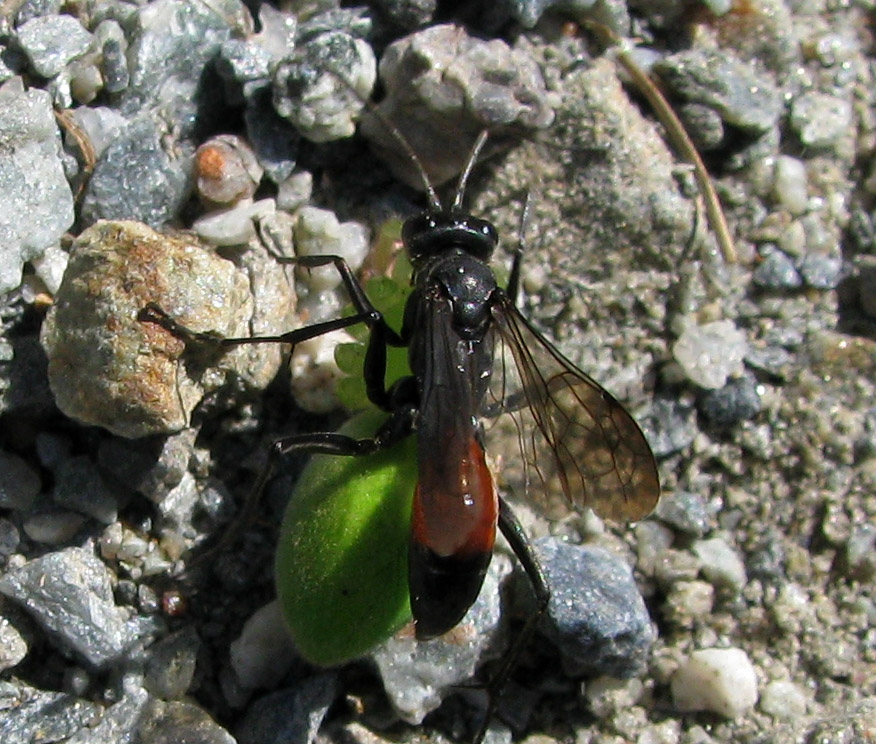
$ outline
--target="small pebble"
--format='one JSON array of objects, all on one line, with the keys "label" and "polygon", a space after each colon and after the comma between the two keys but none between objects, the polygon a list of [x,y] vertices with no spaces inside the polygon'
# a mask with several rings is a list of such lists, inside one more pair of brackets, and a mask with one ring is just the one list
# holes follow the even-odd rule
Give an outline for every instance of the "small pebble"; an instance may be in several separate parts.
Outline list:
[{"label": "small pebble", "polygon": [[217,135],[198,147],[194,158],[196,186],[199,194],[207,203],[227,205],[252,197],[261,180],[263,171],[249,145],[242,138],[232,135]]},{"label": "small pebble", "polygon": [[[418,31],[390,44],[381,59],[380,72],[386,95],[378,107],[407,138],[429,174],[433,185],[439,185],[458,174],[468,160],[472,146],[479,132],[488,127],[497,138],[510,129],[517,135],[550,126],[554,115],[540,69],[534,59],[522,48],[512,48],[499,39],[486,41],[468,34],[459,25],[443,24]],[[397,141],[374,114],[363,116],[362,132],[397,176],[414,188],[423,189],[422,179]]]},{"label": "small pebble", "polygon": [[736,127],[760,135],[775,126],[782,114],[783,104],[780,93],[770,78],[757,70],[754,66],[737,58],[727,51],[688,50],[669,55],[655,63],[654,68],[661,80],[673,93],[684,101],[704,104],[716,110],[726,122]]},{"label": "small pebble", "polygon": [[0,138],[3,144],[0,151],[0,234],[0,295],[21,285],[23,264],[41,255],[48,246],[55,246],[74,222],[73,195],[65,175],[59,146],[58,133],[50,95],[45,91],[34,88],[25,91],[20,78],[14,78],[0,86]]},{"label": "small pebble", "polygon": [[57,76],[69,62],[85,53],[91,45],[92,36],[73,15],[46,15],[33,18],[17,28],[16,33],[18,43],[30,61],[32,67],[37,74],[45,78]]},{"label": "small pebble", "polygon": [[774,248],[768,252],[752,274],[752,280],[758,286],[768,290],[785,290],[799,288],[804,283],[793,260],[780,250]]},{"label": "small pebble", "polygon": [[800,261],[798,269],[803,280],[808,286],[821,290],[829,290],[836,289],[840,282],[843,275],[843,261],[838,249],[837,251],[828,254],[822,253],[815,253],[807,255]]},{"label": "small pebble", "polygon": [[5,518],[0,517],[0,566],[11,555],[18,549],[20,542],[20,535],[18,530],[13,522]]},{"label": "small pebble", "polygon": [[649,443],[655,456],[660,458],[685,449],[693,442],[699,431],[696,420],[696,412],[693,406],[678,399],[656,396],[649,414],[640,418],[639,422],[645,432]]},{"label": "small pebble", "polygon": [[792,721],[799,720],[806,714],[807,706],[805,695],[797,685],[789,681],[776,680],[768,683],[761,692],[759,703],[759,708],[765,713],[778,720]]},{"label": "small pebble", "polygon": [[93,462],[87,456],[74,456],[61,463],[56,472],[52,500],[59,506],[74,510],[84,515],[95,519],[105,525],[115,522],[117,518],[118,506],[114,495],[107,486]]},{"label": "small pebble", "polygon": [[104,564],[89,551],[79,548],[69,548],[31,560],[22,567],[7,572],[0,579],[0,592],[16,602],[45,630],[54,643],[64,650],[72,651],[89,665],[99,670],[117,661],[131,642],[122,616],[113,602],[110,573]]},{"label": "small pebble", "polygon": [[761,411],[762,405],[756,382],[753,377],[747,375],[729,380],[725,386],[717,390],[708,390],[701,395],[698,402],[699,409],[710,424],[720,429],[726,429],[734,426],[741,422],[752,419]]},{"label": "small pebble", "polygon": [[404,628],[373,652],[372,657],[382,678],[386,693],[395,712],[404,720],[413,724],[419,724],[427,714],[439,706],[443,697],[471,678],[487,649],[492,649],[496,654],[497,639],[500,635],[499,579],[510,571],[510,560],[494,554],[480,594],[461,622],[449,633],[424,643],[417,642],[411,627]]},{"label": "small pebble", "polygon": [[159,122],[146,115],[129,126],[103,151],[95,166],[84,193],[82,208],[82,216],[86,226],[101,220],[136,220],[158,228],[177,215],[188,197],[191,148],[182,142],[173,152],[169,151]]},{"label": "small pebble", "polygon": [[282,609],[276,600],[256,611],[245,624],[240,636],[232,642],[229,651],[230,663],[241,686],[248,689],[270,689],[275,687],[287,673],[297,655],[283,617]]},{"label": "small pebble", "polygon": [[[19,681],[12,690],[5,691],[2,730],[4,744],[30,744],[38,742],[72,742],[75,734],[83,729],[90,731],[101,719],[103,708],[101,704],[61,692],[37,690]],[[89,740],[89,744],[104,744],[95,740]]]},{"label": "small pebble", "polygon": [[261,698],[248,707],[246,715],[235,729],[237,744],[288,744],[314,742],[319,741],[318,730],[336,696],[338,684],[337,674],[329,671],[302,679],[298,679],[293,687],[276,691]]},{"label": "small pebble", "polygon": [[26,656],[28,651],[28,647],[27,643],[20,633],[7,617],[0,615],[0,672],[3,672],[18,665]]},{"label": "small pebble", "polygon": [[102,707],[102,715],[99,722],[90,726],[80,728],[76,734],[65,740],[64,744],[115,744],[122,742],[135,741],[139,740],[141,744],[146,744],[139,736],[137,730],[141,715],[149,697],[147,692],[140,687],[133,688],[129,685],[124,688],[124,696],[120,701],[106,707]]},{"label": "small pebble", "polygon": [[773,192],[777,202],[793,215],[803,214],[808,209],[808,178],[805,164],[799,159],[785,155],[780,155],[776,159]]},{"label": "small pebble", "polygon": [[39,474],[22,458],[15,454],[0,450],[0,509],[27,510],[33,503],[41,488],[41,480]]},{"label": "small pebble", "polygon": [[707,582],[696,580],[685,580],[674,583],[668,591],[665,605],[664,614],[667,620],[681,628],[690,629],[704,617],[708,616],[713,611],[715,588]]},{"label": "small pebble", "polygon": [[679,108],[679,115],[698,150],[704,152],[716,149],[721,146],[725,136],[724,122],[720,114],[711,107],[698,103],[684,103]]},{"label": "small pebble", "polygon": [[852,107],[848,100],[818,92],[803,93],[791,103],[790,123],[804,146],[820,148],[832,147],[838,140],[849,132],[852,121]]},{"label": "small pebble", "polygon": [[45,545],[62,545],[69,542],[79,531],[86,522],[86,517],[71,511],[61,510],[55,510],[29,516],[23,523],[22,528],[27,537],[36,542]]},{"label": "small pebble", "polygon": [[846,543],[841,555],[840,565],[844,574],[850,578],[865,582],[872,581],[876,574],[876,526],[869,524],[862,524],[854,528]]},{"label": "small pebble", "polygon": [[361,40],[339,31],[331,31],[311,39],[298,56],[283,62],[275,69],[273,81],[273,106],[279,114],[290,121],[301,134],[313,142],[324,142],[351,136],[355,130],[355,121],[364,106],[363,101],[369,98],[376,79],[376,60],[370,46]]},{"label": "small pebble", "polygon": [[663,494],[655,510],[655,517],[677,530],[695,537],[701,537],[708,531],[710,524],[710,517],[706,502],[699,494],[693,492],[681,490]]},{"label": "small pebble", "polygon": [[379,7],[382,13],[394,24],[404,29],[411,30],[425,26],[432,20],[437,8],[437,0],[379,0],[375,4]]},{"label": "small pebble", "polygon": [[623,679],[640,673],[646,664],[648,653],[656,635],[649,615],[628,565],[607,551],[595,547],[571,545],[552,538],[544,538],[536,541],[535,545],[552,593],[546,616],[542,623],[543,632],[559,649],[563,666],[571,676],[597,673]]},{"label": "small pebble", "polygon": [[184,629],[163,638],[149,648],[146,665],[144,685],[151,694],[164,700],[174,700],[183,698],[192,685],[195,673],[197,659],[200,649],[200,640],[193,626],[189,626]]},{"label": "small pebble", "polygon": [[[326,255],[337,255],[343,257],[354,272],[360,268],[369,250],[369,234],[367,228],[357,222],[340,223],[332,211],[306,205],[298,211],[294,231],[295,250],[299,256]],[[340,272],[333,264],[318,268],[299,268],[300,279],[314,291],[318,292],[338,288],[342,282]]]},{"label": "small pebble", "polygon": [[699,325],[691,324],[673,345],[672,352],[674,357],[691,381],[705,389],[717,389],[723,387],[731,375],[740,375],[743,370],[743,360],[748,350],[748,343],[744,332],[736,328],[735,324],[729,320],[721,320]]},{"label": "small pebble", "polygon": [[254,218],[273,209],[274,205],[273,200],[263,200],[255,203],[250,199],[246,198],[226,209],[217,209],[206,214],[193,222],[192,229],[207,243],[217,246],[226,246],[245,245],[256,236]]},{"label": "small pebble", "polygon": [[200,744],[237,744],[236,739],[204,710],[196,704],[180,701],[166,702],[151,698],[140,713],[137,725],[137,744],[166,744],[186,742],[196,742]]},{"label": "small pebble", "polygon": [[746,714],[757,702],[758,696],[756,672],[746,653],[738,648],[712,648],[695,651],[678,670],[671,680],[671,688],[674,705],[679,712],[710,711],[731,719],[736,719]]},{"label": "small pebble", "polygon": [[729,589],[734,592],[740,592],[747,582],[745,565],[737,551],[720,538],[695,541],[692,547],[694,554],[700,559],[702,572],[709,581],[717,587]]}]

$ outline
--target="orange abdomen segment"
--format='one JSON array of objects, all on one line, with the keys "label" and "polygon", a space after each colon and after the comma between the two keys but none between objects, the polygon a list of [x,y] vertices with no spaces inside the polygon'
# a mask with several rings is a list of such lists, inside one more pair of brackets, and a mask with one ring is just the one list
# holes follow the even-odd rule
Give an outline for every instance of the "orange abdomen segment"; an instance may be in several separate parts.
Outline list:
[{"label": "orange abdomen segment", "polygon": [[420,462],[420,479],[414,496],[411,541],[409,556],[409,581],[412,608],[418,638],[428,638],[442,634],[456,625],[477,597],[492,555],[498,517],[498,497],[493,480],[485,461],[483,448],[473,435],[461,448],[459,442],[449,449],[465,452],[462,457],[448,457],[449,452],[437,453],[425,463]]}]

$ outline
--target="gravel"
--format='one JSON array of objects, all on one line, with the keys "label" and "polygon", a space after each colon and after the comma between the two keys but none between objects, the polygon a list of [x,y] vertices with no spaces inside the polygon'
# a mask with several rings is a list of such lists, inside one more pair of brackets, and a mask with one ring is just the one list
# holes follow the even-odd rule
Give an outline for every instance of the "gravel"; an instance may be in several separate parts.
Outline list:
[{"label": "gravel", "polygon": [[[301,270],[287,261],[299,254],[343,254],[376,299],[405,283],[404,268],[391,260],[398,224],[423,206],[422,179],[380,117],[396,122],[446,201],[480,128],[491,127],[487,151],[472,172],[463,207],[494,222],[503,241],[493,263],[503,283],[511,251],[524,244],[520,307],[544,336],[629,408],[657,454],[664,496],[654,516],[628,529],[584,514],[552,522],[514,505],[543,560],[554,598],[498,702],[487,738],[688,744],[865,740],[876,716],[876,468],[876,326],[874,322],[876,90],[869,29],[874,2],[539,0],[437,5],[431,0],[386,0],[355,8],[332,2],[258,5],[237,0],[69,3],[29,0],[1,4],[0,36],[0,741],[16,742],[362,742],[467,740],[484,720],[488,684],[533,607],[532,588],[500,540],[484,590],[466,620],[444,638],[418,644],[407,627],[366,658],[328,671],[310,667],[288,642],[273,600],[272,556],[277,529],[304,458],[282,458],[255,516],[231,547],[211,553],[259,474],[269,442],[287,434],[331,430],[339,425],[337,347],[365,338],[361,328],[299,344],[291,356],[273,343],[220,350],[214,336],[271,336],[341,315],[349,299],[335,269]],[[598,20],[632,43],[704,154],[739,256],[736,265],[721,260],[693,181],[644,97],[573,18]],[[138,315],[151,301],[203,335],[188,345]]]}]

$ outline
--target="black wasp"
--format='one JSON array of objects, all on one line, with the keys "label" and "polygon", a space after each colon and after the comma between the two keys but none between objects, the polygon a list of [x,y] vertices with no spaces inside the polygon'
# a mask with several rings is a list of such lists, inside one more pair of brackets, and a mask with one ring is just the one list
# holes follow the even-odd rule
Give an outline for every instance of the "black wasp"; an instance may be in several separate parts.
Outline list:
[{"label": "black wasp", "polygon": [[[393,128],[394,134],[417,167],[429,196],[429,209],[403,223],[402,240],[414,271],[401,329],[395,332],[371,303],[343,258],[336,256],[306,256],[294,260],[303,267],[335,265],[352,300],[356,314],[271,337],[209,340],[224,346],[273,341],[293,344],[361,322],[370,329],[363,371],[368,398],[389,417],[372,437],[359,439],[335,433],[298,435],[275,442],[273,456],[293,451],[358,456],[384,449],[413,434],[417,436],[418,480],[414,493],[408,558],[410,601],[418,639],[431,639],[455,627],[477,598],[490,560],[498,527],[528,574],[539,606],[500,667],[492,692],[501,686],[551,596],[541,567],[518,521],[498,491],[485,459],[485,435],[480,418],[510,413],[514,420],[528,480],[535,480],[526,498],[554,514],[557,503],[578,509],[590,507],[600,516],[612,520],[640,520],[654,508],[659,498],[657,467],[649,445],[635,421],[609,393],[557,351],[516,309],[522,250],[515,251],[507,289],[500,287],[488,263],[499,241],[493,224],[464,212],[461,204],[468,176],[487,138],[486,131],[477,139],[449,210],[443,206],[421,163],[401,134]],[[387,346],[408,347],[411,374],[386,387]],[[180,326],[157,306],[149,305],[141,316],[184,338],[203,337]],[[477,738],[485,734],[486,720]]]}]

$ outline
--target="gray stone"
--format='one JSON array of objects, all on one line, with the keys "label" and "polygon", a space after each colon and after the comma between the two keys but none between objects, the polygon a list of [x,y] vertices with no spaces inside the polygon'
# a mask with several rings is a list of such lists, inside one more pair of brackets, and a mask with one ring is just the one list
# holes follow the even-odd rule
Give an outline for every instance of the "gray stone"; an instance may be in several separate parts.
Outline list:
[{"label": "gray stone", "polygon": [[0,204],[4,205],[0,213],[0,294],[19,286],[24,262],[37,257],[49,246],[56,243],[73,222],[73,197],[62,167],[60,141],[49,94],[37,89],[23,90],[20,79],[15,78],[0,86]]},{"label": "gray stone", "polygon": [[18,548],[20,541],[20,535],[18,529],[12,521],[4,518],[0,518],[0,563],[5,563],[5,559],[14,553]]},{"label": "gray stone", "polygon": [[20,3],[15,20],[16,24],[20,26],[30,20],[39,16],[56,15],[60,13],[63,4],[63,0],[24,0]]},{"label": "gray stone", "polygon": [[699,430],[696,424],[696,413],[693,405],[665,397],[656,397],[653,403],[650,412],[639,420],[654,454],[658,458],[664,457],[684,449],[692,443]]},{"label": "gray stone", "polygon": [[127,56],[130,81],[123,95],[122,106],[125,111],[137,112],[145,105],[150,106],[172,100],[184,105],[184,109],[195,114],[198,95],[203,96],[204,91],[199,91],[206,67],[215,57],[224,42],[236,32],[244,36],[252,30],[249,12],[239,0],[215,0],[209,3],[194,3],[187,0],[158,0],[139,7],[130,28]]},{"label": "gray stone", "polygon": [[752,280],[757,286],[771,290],[783,290],[800,288],[803,282],[793,260],[780,250],[774,248],[769,251],[753,273]]},{"label": "gray stone", "polygon": [[852,115],[852,105],[848,100],[819,92],[807,92],[795,99],[791,107],[790,123],[804,146],[821,148],[833,146],[842,137],[847,134],[851,135]]},{"label": "gray stone", "polygon": [[72,511],[61,509],[53,509],[28,516],[21,525],[26,536],[35,542],[45,545],[59,546],[70,542],[83,526],[86,521],[85,517]]},{"label": "gray stone", "polygon": [[236,744],[235,740],[228,731],[213,720],[207,712],[194,704],[176,701],[167,703],[151,699],[142,709],[138,723],[138,744],[180,744],[180,742],[196,742],[200,744]]},{"label": "gray stone", "polygon": [[102,717],[97,725],[82,727],[79,731],[64,742],[64,744],[117,744],[136,740],[136,732],[142,711],[148,700],[148,694],[143,688],[136,688],[132,690],[126,690],[125,696],[118,702],[105,709]]},{"label": "gray stone", "polygon": [[403,629],[379,647],[372,655],[382,679],[391,704],[398,715],[408,723],[419,724],[427,714],[439,706],[444,695],[471,678],[486,652],[497,648],[497,640],[505,631],[500,623],[499,579],[511,570],[508,558],[495,555],[478,598],[454,631],[426,642],[418,642],[410,629]]},{"label": "gray stone", "polygon": [[433,19],[437,6],[437,0],[380,0],[377,4],[385,16],[393,23],[404,29],[412,30],[426,25]]},{"label": "gray stone", "polygon": [[[540,69],[533,58],[523,49],[513,48],[498,39],[487,42],[469,35],[457,25],[438,25],[412,34],[390,45],[381,59],[380,74],[387,94],[377,107],[383,116],[394,123],[410,143],[435,185],[445,182],[460,172],[469,158],[472,145],[480,132],[488,127],[495,136],[527,133],[549,126],[554,117]],[[365,114],[361,130],[397,176],[413,187],[423,188],[422,181],[409,156],[374,114]]]},{"label": "gray stone", "polygon": [[200,640],[193,626],[189,626],[166,637],[149,647],[145,673],[144,685],[153,696],[166,700],[182,699],[190,689],[194,677],[197,658],[200,647]]},{"label": "gray stone", "polygon": [[48,15],[32,18],[17,29],[17,41],[29,60],[35,72],[44,78],[51,78],[59,74],[69,62],[86,53],[92,42],[92,36],[75,17],[68,15]]},{"label": "gray stone", "polygon": [[690,380],[701,387],[708,389],[717,389],[723,387],[730,376],[741,373],[743,368],[743,360],[748,350],[748,343],[745,333],[737,328],[732,320],[721,320],[698,325],[692,323],[684,330],[672,348],[673,356]]},{"label": "gray stone", "polygon": [[98,160],[88,184],[82,206],[82,217],[87,226],[100,220],[132,219],[157,228],[175,216],[189,195],[192,148],[186,147],[171,153],[166,150],[158,124],[147,117],[135,122],[107,147]]},{"label": "gray stone", "polygon": [[762,407],[755,380],[746,375],[741,377],[732,379],[722,388],[703,392],[698,402],[700,411],[711,424],[718,428],[729,428],[743,421],[752,419],[759,413]]},{"label": "gray stone", "polygon": [[57,505],[68,508],[95,519],[103,524],[109,524],[117,520],[117,503],[114,495],[104,482],[92,461],[87,456],[76,456],[65,460],[56,471],[53,499]]},{"label": "gray stone", "polygon": [[56,742],[67,739],[81,729],[95,725],[101,720],[102,705],[64,693],[38,690],[19,683],[17,687],[9,683],[2,683],[6,689],[0,688],[3,714],[0,718],[0,735],[4,744],[33,744],[37,742]]},{"label": "gray stone", "polygon": [[843,276],[843,261],[838,249],[836,252],[826,253],[812,253],[803,257],[798,267],[803,280],[807,285],[816,289],[825,290],[835,289],[839,284]]},{"label": "gray stone", "polygon": [[6,509],[25,510],[30,507],[40,490],[41,486],[41,481],[38,473],[34,471],[26,461],[17,455],[0,450],[0,508]]},{"label": "gray stone", "polygon": [[291,57],[276,68],[273,79],[273,106],[280,115],[289,120],[302,135],[314,142],[324,142],[351,136],[355,130],[355,121],[370,95],[376,78],[376,61],[373,52],[366,42],[339,31],[333,31],[317,35]]},{"label": "gray stone", "polygon": [[300,680],[293,688],[279,690],[261,698],[250,706],[236,733],[239,744],[310,744],[316,740],[319,727],[335,697],[337,688],[337,675],[331,671]]},{"label": "gray stone", "polygon": [[[9,619],[0,613],[0,672],[15,667],[26,657],[28,650],[27,643],[18,630]],[[0,731],[2,731],[2,724],[0,724]]]},{"label": "gray stone", "polygon": [[94,32],[101,50],[101,61],[100,68],[103,75],[104,87],[107,92],[114,94],[120,93],[127,88],[130,81],[127,56],[128,43],[122,28],[116,20],[108,19],[99,23]]},{"label": "gray stone", "polygon": [[693,536],[700,537],[706,533],[710,524],[710,518],[706,503],[699,494],[688,491],[678,490],[663,495],[655,510],[655,516],[663,522],[680,531]]},{"label": "gray stone", "polygon": [[603,549],[587,546],[570,545],[553,538],[543,538],[535,542],[536,550],[545,572],[552,594],[547,613],[542,623],[543,632],[559,648],[563,666],[569,675],[603,675],[625,678],[641,673],[645,666],[649,650],[656,637],[656,632],[628,565]]},{"label": "gray stone", "polygon": [[280,116],[273,107],[270,90],[261,90],[248,99],[244,115],[248,139],[265,174],[277,184],[289,178],[294,171],[301,137],[288,121]]},{"label": "gray stone", "polygon": [[61,648],[71,651],[91,666],[100,669],[111,665],[122,655],[131,641],[123,619],[113,600],[110,575],[104,564],[88,551],[80,548],[68,548],[30,561],[20,568],[7,572],[0,580],[0,592],[21,604],[24,608]]},{"label": "gray stone", "polygon": [[671,92],[685,101],[707,105],[717,111],[727,123],[756,134],[766,132],[777,123],[783,109],[782,95],[771,79],[748,64],[723,51],[721,53],[701,50],[690,50],[667,56],[654,65],[654,69]]}]

